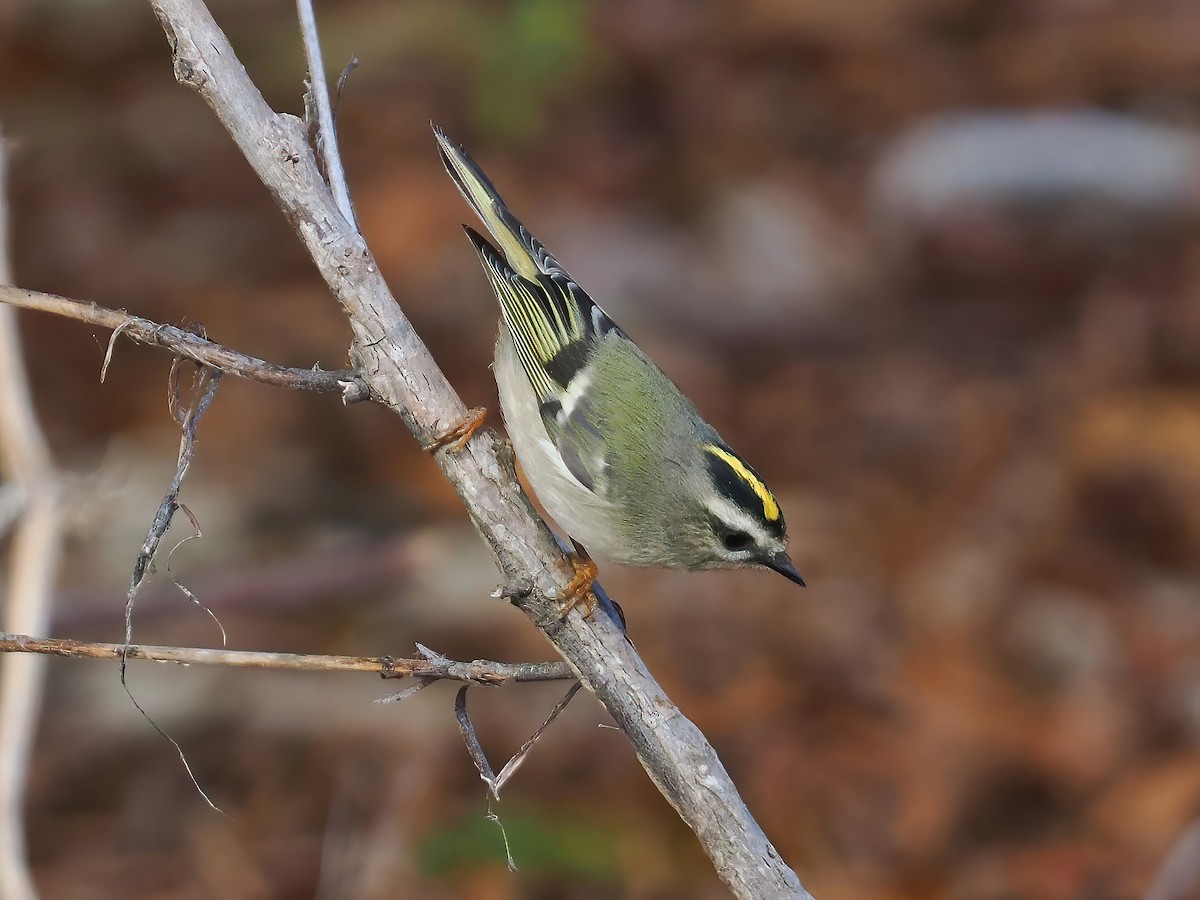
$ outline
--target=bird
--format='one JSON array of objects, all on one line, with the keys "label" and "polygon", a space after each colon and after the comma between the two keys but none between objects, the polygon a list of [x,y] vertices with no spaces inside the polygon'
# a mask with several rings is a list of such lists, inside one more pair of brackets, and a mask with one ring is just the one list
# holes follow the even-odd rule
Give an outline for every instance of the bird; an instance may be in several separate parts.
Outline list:
[{"label": "bird", "polygon": [[566,531],[577,551],[571,556],[576,573],[561,598],[567,612],[582,601],[589,615],[595,597],[589,594],[597,569],[591,557],[630,566],[690,570],[767,568],[803,587],[805,583],[787,553],[788,537],[781,505],[754,467],[728,445],[675,384],[610,317],[514,215],[482,168],[439,127],[431,122],[445,169],[492,239],[464,224],[502,311],[493,365],[505,427],[527,480],[551,517]]}]

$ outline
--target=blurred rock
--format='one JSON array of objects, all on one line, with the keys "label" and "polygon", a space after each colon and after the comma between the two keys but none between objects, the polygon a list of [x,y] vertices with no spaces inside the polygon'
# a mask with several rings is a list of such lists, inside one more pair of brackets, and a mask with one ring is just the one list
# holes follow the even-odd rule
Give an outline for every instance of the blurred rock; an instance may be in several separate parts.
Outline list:
[{"label": "blurred rock", "polygon": [[561,261],[618,321],[633,321],[639,314],[656,321],[672,321],[725,341],[776,339],[830,313],[863,278],[862,244],[814,199],[785,182],[761,181],[731,185],[715,196],[693,234],[681,234],[681,228],[645,218],[600,217],[582,210],[556,231],[564,237],[546,238]]},{"label": "blurred rock", "polygon": [[1097,258],[1193,224],[1200,213],[1200,138],[1192,132],[1095,110],[966,113],[931,119],[914,127],[883,150],[871,184],[869,202],[878,232],[887,249],[903,264],[932,261],[957,272],[996,274],[1007,260],[1021,273],[1048,258],[1083,254],[1071,264],[1095,263]]},{"label": "blurred rock", "polygon": [[1120,645],[1101,607],[1090,597],[1062,589],[1047,588],[1032,593],[1014,609],[1001,629],[1000,646],[1006,658],[1006,668],[1017,680],[1042,691],[1053,691],[1083,680],[1113,675],[1121,660]]},{"label": "blurred rock", "polygon": [[1114,210],[1161,216],[1197,210],[1197,175],[1200,168],[1200,140],[1191,132],[1145,123],[1123,116],[1084,110],[1078,111],[967,114],[932,120],[900,137],[885,153],[876,174],[875,199],[883,208],[920,219],[935,219],[972,206],[1010,208],[1039,216],[1073,212],[1071,202],[1096,203]]},{"label": "blurred rock", "polygon": [[529,225],[591,296],[624,327],[636,326],[637,322],[658,321],[662,311],[658,306],[661,295],[678,290],[679,280],[688,280],[689,252],[682,236],[664,223],[645,215],[625,214],[574,206],[563,210],[545,226]]},{"label": "blurred rock", "polygon": [[[705,269],[710,269],[712,278],[707,284],[714,314],[709,324],[741,334],[753,334],[796,325],[831,312],[841,296],[858,282],[863,266],[861,246],[816,199],[797,190],[791,184],[766,180],[735,185],[716,198],[705,223],[707,252],[697,254]],[[676,299],[687,299],[685,294],[675,293]]]}]

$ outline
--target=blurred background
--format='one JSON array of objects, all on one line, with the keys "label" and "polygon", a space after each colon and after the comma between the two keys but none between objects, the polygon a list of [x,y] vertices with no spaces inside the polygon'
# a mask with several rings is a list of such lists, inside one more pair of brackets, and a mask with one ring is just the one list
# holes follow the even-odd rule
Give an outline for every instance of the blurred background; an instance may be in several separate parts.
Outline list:
[{"label": "blurred background", "polygon": [[[329,69],[360,59],[339,109],[343,152],[363,230],[397,297],[467,402],[497,408],[489,366],[497,309],[459,224],[471,216],[439,165],[428,123],[432,118],[480,159],[520,217],[770,481],[784,506],[806,592],[770,573],[681,574],[605,568],[603,582],[626,609],[633,639],[666,690],[714,743],[760,824],[820,898],[1128,898],[1142,895],[1200,804],[1200,5],[1182,0],[930,0],[810,1],[354,0],[317,5]],[[514,876],[452,716],[454,686],[437,684],[396,706],[372,703],[395,687],[363,677],[131,666],[133,693],[184,749],[199,781],[231,819],[207,809],[170,748],[131,706],[110,664],[54,660],[29,791],[30,851],[45,898],[714,898],[726,895],[700,850],[591,697],[581,694],[538,745],[497,806],[521,871]],[[174,324],[200,320],[215,340],[281,364],[343,366],[350,332],[289,227],[202,101],[173,81],[168,48],[147,4],[127,0],[9,0],[0,10],[0,121],[9,137],[17,282]],[[519,612],[487,596],[499,578],[451,491],[396,418],[381,408],[228,379],[200,428],[197,457],[182,493],[205,533],[176,552],[170,568],[225,624],[231,648],[408,656],[417,640],[455,658],[544,659],[554,652]],[[109,333],[30,312],[22,317],[40,413],[60,465],[71,472],[70,532],[52,633],[116,642],[133,559],[173,471],[179,436],[165,406],[169,355],[119,342],[105,385],[97,377]],[[304,70],[292,5],[278,0],[219,0],[212,8],[250,72],[275,108],[299,114]],[[563,691],[556,685],[471,690],[483,745],[498,768],[539,723]],[[217,645],[218,631],[158,569],[135,613],[137,642]]]}]

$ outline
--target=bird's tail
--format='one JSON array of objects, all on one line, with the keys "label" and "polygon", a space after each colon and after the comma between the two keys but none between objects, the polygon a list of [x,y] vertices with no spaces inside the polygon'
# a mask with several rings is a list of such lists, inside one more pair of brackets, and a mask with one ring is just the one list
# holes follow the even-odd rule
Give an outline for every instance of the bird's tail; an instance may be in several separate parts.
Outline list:
[{"label": "bird's tail", "polygon": [[530,281],[536,281],[539,274],[561,268],[511,212],[488,177],[463,148],[452,142],[440,127],[433,125],[443,163],[447,171],[464,197],[495,240],[513,270]]}]

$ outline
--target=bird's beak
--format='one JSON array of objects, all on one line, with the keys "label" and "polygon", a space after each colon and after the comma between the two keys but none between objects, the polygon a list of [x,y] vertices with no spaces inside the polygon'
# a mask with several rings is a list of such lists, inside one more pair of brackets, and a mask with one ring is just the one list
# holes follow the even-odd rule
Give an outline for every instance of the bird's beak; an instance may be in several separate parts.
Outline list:
[{"label": "bird's beak", "polygon": [[803,587],[805,582],[794,566],[789,556],[785,552],[781,551],[772,556],[764,558],[762,564]]}]

